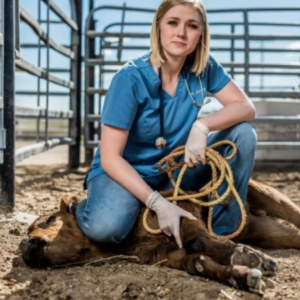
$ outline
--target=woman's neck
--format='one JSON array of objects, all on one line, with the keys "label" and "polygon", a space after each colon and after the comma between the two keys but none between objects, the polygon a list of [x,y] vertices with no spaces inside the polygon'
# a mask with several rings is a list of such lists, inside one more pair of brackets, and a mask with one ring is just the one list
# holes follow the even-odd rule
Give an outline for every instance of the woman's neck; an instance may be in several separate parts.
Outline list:
[{"label": "woman's neck", "polygon": [[[180,73],[185,61],[185,58],[181,58],[177,59],[167,56],[166,57],[167,59],[164,64],[161,65],[162,72],[164,80],[166,80],[170,82],[175,81],[177,81]],[[150,58],[151,63],[154,68],[154,69],[158,74],[157,66],[156,57],[155,57],[152,52]]]}]

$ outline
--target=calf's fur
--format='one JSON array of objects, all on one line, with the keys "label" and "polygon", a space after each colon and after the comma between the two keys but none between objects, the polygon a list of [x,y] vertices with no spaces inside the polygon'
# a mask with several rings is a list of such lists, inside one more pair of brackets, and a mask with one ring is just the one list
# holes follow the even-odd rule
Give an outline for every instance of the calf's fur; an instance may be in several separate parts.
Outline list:
[{"label": "calf's fur", "polygon": [[[70,201],[77,201],[77,199],[68,195],[62,196],[60,211],[53,214],[41,216],[29,227],[28,238],[21,242],[20,247],[25,263],[32,267],[43,267],[54,266],[76,262],[82,262],[117,254],[136,256],[145,264],[153,264],[165,260],[161,265],[168,267],[187,271],[190,274],[210,278],[238,288],[247,290],[255,293],[262,294],[264,284],[262,279],[263,275],[273,275],[277,270],[277,264],[272,258],[262,252],[242,244],[248,244],[270,249],[289,248],[300,249],[300,239],[299,230],[288,227],[276,222],[274,217],[287,220],[300,229],[300,209],[284,195],[273,188],[253,180],[249,182],[247,201],[247,223],[242,233],[233,241],[213,238],[209,235],[203,218],[204,210],[190,202],[181,202],[177,204],[197,217],[196,221],[183,218],[181,222],[180,232],[184,248],[179,249],[173,237],[169,237],[164,234],[154,235],[147,232],[142,225],[142,211],[133,229],[123,242],[119,244],[97,244],[88,239],[79,229],[73,216],[69,214],[67,208]],[[158,228],[158,223],[155,214],[150,214],[148,221],[151,228]]]}]

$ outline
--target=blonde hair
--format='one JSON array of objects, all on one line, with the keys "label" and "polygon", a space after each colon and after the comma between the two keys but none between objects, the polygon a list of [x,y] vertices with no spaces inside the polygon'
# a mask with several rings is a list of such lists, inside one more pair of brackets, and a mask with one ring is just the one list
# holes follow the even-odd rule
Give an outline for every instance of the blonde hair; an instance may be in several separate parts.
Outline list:
[{"label": "blonde hair", "polygon": [[210,46],[210,41],[209,28],[206,15],[206,11],[203,2],[200,0],[163,0],[156,12],[152,25],[150,37],[151,49],[157,60],[159,65],[163,64],[166,60],[160,41],[160,30],[159,25],[162,18],[168,10],[175,6],[183,4],[192,4],[199,13],[202,19],[203,24],[203,28],[200,40],[195,49],[192,53],[187,56],[185,64],[189,67],[191,71],[195,73],[196,75],[200,75],[204,70],[208,62]]}]

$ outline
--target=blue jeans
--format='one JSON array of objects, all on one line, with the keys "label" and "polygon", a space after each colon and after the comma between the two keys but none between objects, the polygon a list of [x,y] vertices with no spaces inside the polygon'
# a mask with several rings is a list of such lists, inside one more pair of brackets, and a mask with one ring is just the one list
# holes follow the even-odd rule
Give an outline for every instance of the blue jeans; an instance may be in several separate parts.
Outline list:
[{"label": "blue jeans", "polygon": [[[125,238],[132,228],[143,204],[119,184],[104,173],[93,178],[88,183],[88,197],[80,203],[76,210],[76,219],[79,226],[84,233],[92,240],[96,242],[109,243],[119,243]],[[254,164],[255,152],[257,141],[256,134],[248,123],[244,122],[227,129],[210,133],[208,137],[208,146],[222,140],[229,140],[235,142],[238,148],[238,153],[234,158],[229,161],[233,171],[235,182],[235,186],[243,202],[246,203],[247,189],[249,180],[251,176]],[[220,235],[225,235],[231,233],[238,227],[241,217],[240,210],[237,203],[234,198],[230,205],[218,205],[214,207],[213,222],[213,228],[214,232]],[[211,180],[211,170],[209,166],[197,165],[193,170],[187,169],[181,184],[181,189],[194,190],[198,190]],[[228,156],[233,149],[229,146],[224,145],[216,149],[224,156]],[[152,187],[158,190],[165,190],[171,187],[170,183],[166,179],[158,186]],[[223,182],[218,191],[221,195],[227,188],[227,183]]]}]

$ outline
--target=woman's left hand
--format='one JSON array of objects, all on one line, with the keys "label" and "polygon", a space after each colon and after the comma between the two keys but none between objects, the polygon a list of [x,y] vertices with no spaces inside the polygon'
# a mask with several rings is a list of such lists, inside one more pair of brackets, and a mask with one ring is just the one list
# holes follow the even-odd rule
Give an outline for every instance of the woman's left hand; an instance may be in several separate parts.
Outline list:
[{"label": "woman's left hand", "polygon": [[[184,160],[188,167],[193,167],[193,166],[201,163],[205,165],[206,163],[206,158],[205,154],[207,146],[207,135],[209,131],[207,127],[202,123],[198,120],[197,120],[192,127],[185,148],[185,155]],[[201,127],[205,126],[205,128],[204,129]]]}]

